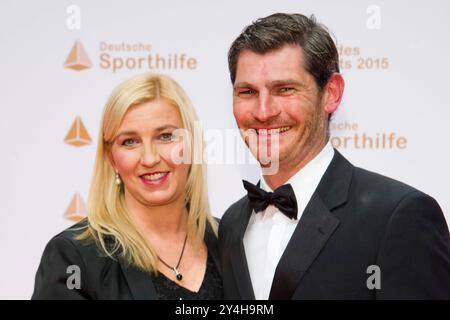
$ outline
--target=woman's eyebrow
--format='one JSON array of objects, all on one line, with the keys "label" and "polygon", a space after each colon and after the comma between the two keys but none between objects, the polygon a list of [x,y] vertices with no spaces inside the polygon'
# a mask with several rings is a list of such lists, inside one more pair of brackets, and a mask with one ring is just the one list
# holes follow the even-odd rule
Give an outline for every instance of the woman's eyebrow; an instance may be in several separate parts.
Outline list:
[{"label": "woman's eyebrow", "polygon": [[167,129],[180,129],[179,127],[171,124],[168,124],[161,126],[157,128],[156,127],[156,131],[163,131]]},{"label": "woman's eyebrow", "polygon": [[127,130],[119,132],[116,136],[116,138],[123,135],[136,135],[137,133],[136,131]]},{"label": "woman's eyebrow", "polygon": [[[116,138],[125,135],[131,135],[129,136],[135,135],[139,135],[138,131],[132,130],[123,130],[125,131],[120,131],[116,136]],[[179,129],[179,127],[175,125],[171,124],[167,124],[156,128],[155,131],[159,131],[157,132],[163,131],[167,129]]]}]

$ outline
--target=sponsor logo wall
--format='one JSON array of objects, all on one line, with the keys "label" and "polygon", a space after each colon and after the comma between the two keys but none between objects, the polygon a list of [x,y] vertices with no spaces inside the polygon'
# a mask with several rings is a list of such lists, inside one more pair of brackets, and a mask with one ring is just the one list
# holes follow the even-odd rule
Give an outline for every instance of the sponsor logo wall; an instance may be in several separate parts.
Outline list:
[{"label": "sponsor logo wall", "polygon": [[297,12],[314,15],[332,31],[336,39],[340,55],[340,66],[346,82],[344,99],[330,126],[331,143],[355,164],[408,183],[435,197],[450,222],[450,199],[445,181],[450,181],[450,156],[447,125],[450,113],[447,101],[450,45],[446,40],[450,24],[445,15],[450,9],[450,3],[436,0],[426,1],[304,1],[234,0],[221,3],[206,0],[192,1],[170,0],[165,2],[143,1],[20,1],[5,0],[0,3],[0,38],[2,49],[0,64],[1,105],[0,132],[3,139],[1,165],[3,169],[0,203],[0,246],[2,253],[0,268],[0,299],[29,299],[32,293],[35,273],[43,250],[50,238],[87,215],[86,204],[94,160],[102,109],[113,87],[134,74],[146,72],[160,72],[172,76],[186,89],[199,115],[207,143],[209,192],[214,215],[220,217],[228,206],[244,194],[241,179],[258,180],[259,168],[253,158],[239,156],[247,151],[239,136],[234,134],[236,127],[232,113],[231,87],[227,66],[227,50],[232,41],[246,25],[259,17],[276,12]]}]

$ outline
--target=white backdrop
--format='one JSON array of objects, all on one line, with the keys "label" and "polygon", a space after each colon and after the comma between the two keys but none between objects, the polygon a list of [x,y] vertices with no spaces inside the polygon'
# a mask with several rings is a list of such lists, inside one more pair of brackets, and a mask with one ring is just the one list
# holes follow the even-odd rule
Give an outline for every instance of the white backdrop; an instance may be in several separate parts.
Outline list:
[{"label": "white backdrop", "polygon": [[[51,237],[73,223],[64,217],[64,212],[76,210],[70,204],[77,192],[79,209],[87,197],[95,153],[101,110],[113,87],[131,75],[150,71],[166,73],[174,77],[187,91],[196,107],[204,128],[223,131],[236,128],[231,109],[231,88],[227,66],[227,51],[232,41],[246,25],[257,18],[276,12],[299,12],[308,15],[312,13],[334,33],[341,52],[341,65],[346,84],[344,100],[334,119],[332,130],[333,142],[354,164],[399,179],[420,189],[436,198],[450,221],[448,189],[450,156],[447,125],[450,114],[448,102],[448,75],[450,71],[450,45],[448,41],[450,2],[442,0],[410,1],[353,0],[337,1],[250,0],[246,1],[136,1],[33,1],[1,0],[0,5],[0,105],[1,165],[2,171],[0,187],[0,299],[28,299],[32,293],[35,272],[45,245]],[[244,194],[241,179],[257,180],[258,166],[229,163],[209,165],[209,190],[214,215],[220,217],[229,205]],[[83,125],[79,133],[91,143],[78,146],[64,142],[65,138],[75,138],[71,126],[78,116]],[[383,135],[395,144],[369,148],[369,139],[382,139]],[[71,51],[77,39],[86,52],[78,51],[79,61],[72,61]],[[64,66],[67,58],[78,66],[90,61],[90,67],[78,71]],[[118,64],[120,59],[129,66],[112,70],[112,58]],[[241,140],[236,140],[237,148],[243,148]],[[184,53],[183,69],[180,58]]]}]

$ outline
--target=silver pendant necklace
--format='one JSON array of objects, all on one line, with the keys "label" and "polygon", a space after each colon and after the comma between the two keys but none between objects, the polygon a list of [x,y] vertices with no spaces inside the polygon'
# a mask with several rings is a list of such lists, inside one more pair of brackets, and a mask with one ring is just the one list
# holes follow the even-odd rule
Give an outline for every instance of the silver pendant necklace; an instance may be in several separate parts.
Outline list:
[{"label": "silver pendant necklace", "polygon": [[184,252],[187,240],[187,233],[183,244],[183,245],[180,257],[179,258],[177,265],[175,267],[171,266],[168,264],[158,256],[158,258],[165,266],[174,271],[175,275],[177,280],[181,281],[183,277],[183,276],[179,271],[178,269],[182,259]]}]

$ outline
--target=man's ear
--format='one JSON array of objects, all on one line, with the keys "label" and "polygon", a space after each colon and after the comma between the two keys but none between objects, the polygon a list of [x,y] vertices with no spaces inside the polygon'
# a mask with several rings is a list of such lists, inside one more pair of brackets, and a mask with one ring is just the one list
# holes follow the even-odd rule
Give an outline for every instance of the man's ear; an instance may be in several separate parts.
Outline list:
[{"label": "man's ear", "polygon": [[344,79],[340,73],[333,73],[328,81],[327,85],[325,86],[324,91],[322,97],[322,103],[324,110],[327,114],[332,114],[337,110],[340,103],[342,99],[345,85]]}]

